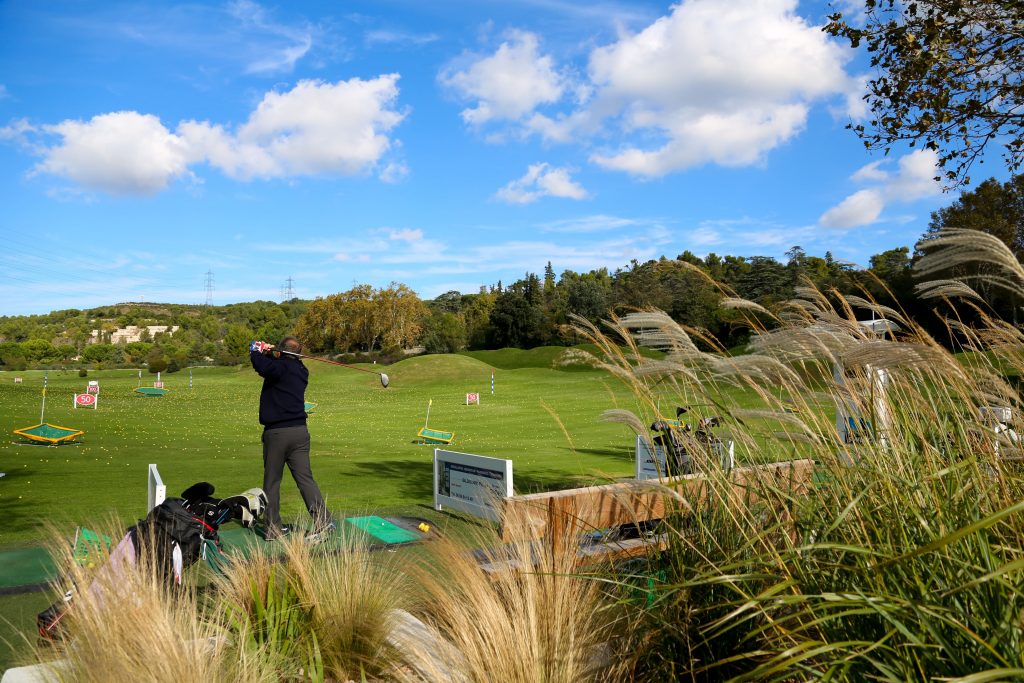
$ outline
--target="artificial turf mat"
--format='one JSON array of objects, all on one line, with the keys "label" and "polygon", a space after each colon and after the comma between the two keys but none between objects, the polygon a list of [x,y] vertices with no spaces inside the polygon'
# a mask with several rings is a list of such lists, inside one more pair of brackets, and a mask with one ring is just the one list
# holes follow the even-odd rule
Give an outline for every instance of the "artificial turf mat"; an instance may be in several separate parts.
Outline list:
[{"label": "artificial turf mat", "polygon": [[346,522],[375,538],[387,544],[400,544],[418,540],[421,538],[414,533],[398,526],[393,523],[378,516],[346,517]]}]

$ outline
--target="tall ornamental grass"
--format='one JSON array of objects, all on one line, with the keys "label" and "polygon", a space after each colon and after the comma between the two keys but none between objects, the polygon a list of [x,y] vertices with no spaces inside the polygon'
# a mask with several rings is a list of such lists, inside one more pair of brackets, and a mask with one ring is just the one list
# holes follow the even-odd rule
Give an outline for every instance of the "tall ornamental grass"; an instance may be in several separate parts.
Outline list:
[{"label": "tall ornamental grass", "polygon": [[[687,446],[718,495],[669,521],[667,553],[653,554],[639,573],[656,585],[647,605],[627,607],[633,627],[629,646],[621,649],[620,672],[634,680],[884,680],[1008,680],[1024,678],[1021,633],[1024,603],[1024,499],[1017,439],[993,420],[991,407],[1010,407],[1018,433],[1021,401],[1008,378],[1024,375],[1024,334],[990,314],[965,280],[934,281],[920,288],[947,312],[947,334],[961,353],[952,353],[900,310],[878,305],[869,298],[805,288],[778,315],[724,292],[724,304],[744,313],[753,333],[749,356],[727,357],[713,343],[656,311],[635,312],[610,321],[603,329],[580,320],[577,325],[602,351],[597,362],[634,389],[636,411],[610,410],[605,418],[630,425],[641,435],[665,402],[705,406],[724,421],[723,438],[735,440],[738,465],[808,456],[817,461],[813,488],[792,494],[769,480],[753,482],[754,505],[730,503],[728,479],[705,444],[694,440]],[[998,240],[955,230],[925,245],[929,253],[918,265],[923,274],[941,273],[973,259],[989,264],[979,277],[1024,299],[1024,271]],[[835,422],[836,405],[857,416],[847,438],[841,440]],[[648,361],[634,351],[641,344],[665,350],[664,360]],[[887,320],[868,327],[859,320]]]}]

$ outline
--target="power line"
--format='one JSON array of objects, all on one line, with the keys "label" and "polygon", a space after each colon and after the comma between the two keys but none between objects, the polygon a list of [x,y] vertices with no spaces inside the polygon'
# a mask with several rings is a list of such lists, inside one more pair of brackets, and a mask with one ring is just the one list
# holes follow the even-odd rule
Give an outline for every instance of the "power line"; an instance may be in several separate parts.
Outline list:
[{"label": "power line", "polygon": [[286,293],[285,300],[290,300],[295,297],[294,288],[294,282],[293,277],[289,276],[286,282]]}]

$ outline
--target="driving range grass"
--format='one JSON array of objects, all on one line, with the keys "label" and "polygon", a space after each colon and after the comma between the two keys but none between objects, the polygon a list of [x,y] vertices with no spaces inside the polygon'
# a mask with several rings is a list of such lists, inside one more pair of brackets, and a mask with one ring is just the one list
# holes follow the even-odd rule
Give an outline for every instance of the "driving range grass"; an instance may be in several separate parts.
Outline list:
[{"label": "driving range grass", "polygon": [[[429,426],[457,433],[452,449],[514,460],[516,489],[523,492],[562,487],[633,474],[633,439],[625,427],[598,422],[601,411],[634,399],[604,372],[567,372],[538,366],[496,371],[496,392],[490,395],[491,366],[463,355],[413,357],[385,369],[392,380],[386,391],[369,375],[311,362],[307,399],[318,404],[310,419],[313,471],[331,508],[336,511],[381,511],[431,503],[433,447],[415,443],[431,400]],[[77,446],[21,446],[12,430],[38,423],[43,372],[0,373],[0,458],[0,503],[6,514],[0,531],[0,546],[39,542],[43,523],[86,524],[114,515],[130,521],[145,513],[147,464],[156,462],[172,496],[196,481],[211,481],[220,495],[231,495],[262,483],[262,466],[258,401],[261,379],[249,368],[194,368],[191,390],[187,371],[162,375],[168,395],[149,398],[133,391],[139,382],[136,370],[97,371],[82,379],[74,372],[49,371],[45,421],[86,431]],[[72,409],[72,396],[95,378],[101,387],[98,409]],[[304,516],[298,495],[287,476],[282,488],[284,518]],[[480,392],[481,406],[465,406],[466,392]],[[144,373],[142,383],[149,386],[155,377]]]},{"label": "driving range grass", "polygon": [[[310,417],[313,471],[335,515],[402,514],[424,517],[458,535],[462,518],[432,512],[432,447],[416,443],[416,433],[423,425],[430,400],[430,427],[457,433],[451,449],[514,460],[514,482],[518,493],[586,485],[634,475],[634,436],[626,426],[599,421],[600,413],[612,407],[644,412],[632,391],[604,371],[557,365],[560,349],[543,348],[530,351],[513,350],[415,357],[387,367],[364,366],[386,371],[392,383],[386,390],[370,375],[309,361],[310,383],[306,398],[318,405]],[[211,481],[220,495],[231,495],[262,483],[262,466],[258,401],[261,380],[249,366],[194,368],[191,390],[188,370],[162,375],[168,395],[149,398],[133,391],[140,383],[137,370],[92,371],[83,379],[74,371],[49,371],[45,421],[86,431],[76,446],[22,446],[11,430],[37,424],[40,414],[43,371],[0,372],[0,460],[0,506],[7,522],[0,529],[0,549],[43,544],[52,538],[45,530],[49,524],[71,537],[77,525],[107,528],[114,517],[126,526],[145,514],[147,464],[156,462],[172,496],[196,481]],[[0,640],[0,670],[17,661],[16,653],[25,649],[21,634],[32,634],[35,614],[53,599],[49,592],[0,598]],[[310,523],[288,474],[282,485],[282,515],[302,525]],[[73,408],[71,398],[95,378],[101,385],[98,409]],[[465,406],[466,392],[479,392],[482,405]],[[156,377],[143,372],[142,386],[150,386]],[[694,411],[706,415],[714,409],[701,405]],[[495,394],[490,393],[491,372],[495,374]]]}]

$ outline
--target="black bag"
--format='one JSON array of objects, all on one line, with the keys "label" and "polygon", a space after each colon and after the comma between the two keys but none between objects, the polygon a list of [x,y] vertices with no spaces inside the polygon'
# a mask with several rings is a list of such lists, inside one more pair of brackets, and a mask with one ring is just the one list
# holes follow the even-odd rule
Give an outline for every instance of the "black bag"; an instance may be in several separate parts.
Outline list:
[{"label": "black bag", "polygon": [[147,517],[129,530],[139,558],[150,558],[159,574],[170,582],[173,578],[173,551],[175,546],[180,547],[182,558],[182,569],[187,568],[199,560],[202,554],[204,536],[208,533],[216,535],[216,530],[206,524],[185,507],[181,499],[170,498],[151,510]]},{"label": "black bag", "polygon": [[[218,531],[220,523],[231,517],[231,506],[222,506],[220,501],[211,497],[215,488],[207,482],[200,482],[186,489],[181,498],[169,498],[151,510],[147,517],[128,529],[138,560],[145,558],[152,562],[159,577],[171,585],[178,582],[174,565],[174,548],[180,548],[182,561],[181,566],[182,571],[200,560],[203,554],[204,538],[219,542]],[[72,588],[58,601],[37,615],[37,626],[40,637],[51,642],[63,637],[62,621],[73,603],[74,592]]]}]

